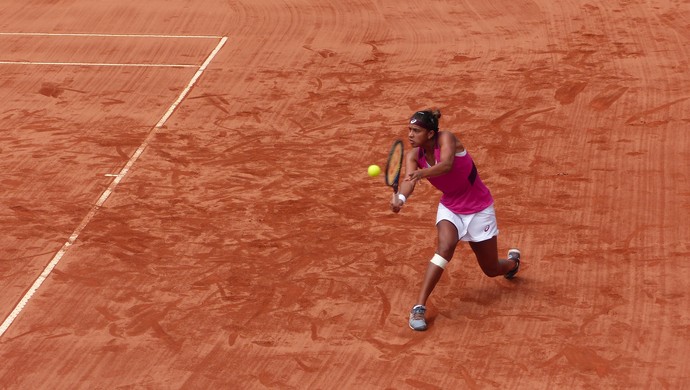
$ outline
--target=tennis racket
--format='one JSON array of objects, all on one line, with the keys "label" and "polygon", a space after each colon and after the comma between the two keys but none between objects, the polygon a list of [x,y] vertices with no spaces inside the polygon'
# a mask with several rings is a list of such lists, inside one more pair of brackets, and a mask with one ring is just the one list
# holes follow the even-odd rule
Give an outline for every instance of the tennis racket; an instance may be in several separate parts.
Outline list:
[{"label": "tennis racket", "polygon": [[389,153],[385,173],[385,181],[387,185],[392,187],[394,193],[398,193],[398,185],[403,161],[404,149],[403,142],[400,140],[395,140]]}]

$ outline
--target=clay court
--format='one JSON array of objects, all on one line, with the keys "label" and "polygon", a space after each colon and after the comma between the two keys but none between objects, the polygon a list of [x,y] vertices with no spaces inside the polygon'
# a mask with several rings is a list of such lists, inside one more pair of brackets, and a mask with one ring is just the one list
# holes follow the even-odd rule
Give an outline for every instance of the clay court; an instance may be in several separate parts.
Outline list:
[{"label": "clay court", "polygon": [[[690,220],[690,0],[574,1],[430,1],[200,0],[112,1],[0,1],[0,389],[631,389],[690,389]],[[415,333],[407,327],[408,314],[436,244],[435,214],[440,192],[422,182],[399,215],[389,211],[390,187],[366,174],[369,164],[384,165],[392,140],[407,139],[407,119],[416,110],[431,107],[442,109],[441,128],[455,133],[474,157],[481,176],[495,197],[501,255],[516,245],[523,253],[523,265],[516,280],[485,277],[467,245],[460,246],[428,303],[429,330]]]}]

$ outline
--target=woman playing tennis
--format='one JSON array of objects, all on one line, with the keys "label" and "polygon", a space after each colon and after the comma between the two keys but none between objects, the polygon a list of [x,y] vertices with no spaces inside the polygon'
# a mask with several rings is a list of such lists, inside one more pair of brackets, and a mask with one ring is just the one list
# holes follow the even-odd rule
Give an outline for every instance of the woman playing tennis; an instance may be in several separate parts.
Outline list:
[{"label": "woman playing tennis", "polygon": [[436,222],[438,237],[438,245],[435,254],[428,265],[417,301],[410,312],[409,325],[413,330],[426,330],[427,326],[425,318],[426,302],[452,257],[459,241],[467,241],[472,249],[483,272],[490,277],[502,275],[509,279],[514,278],[520,268],[520,251],[516,249],[509,249],[508,259],[498,259],[497,238],[498,231],[492,196],[489,190],[480,179],[474,162],[460,141],[449,131],[439,131],[440,110],[427,110],[414,112],[409,122],[409,139],[412,149],[406,153],[404,160],[407,174],[400,186],[399,192],[393,196],[390,205],[392,211],[396,213],[400,211],[409,196],[413,193],[416,183],[424,178],[443,193],[438,208]]}]

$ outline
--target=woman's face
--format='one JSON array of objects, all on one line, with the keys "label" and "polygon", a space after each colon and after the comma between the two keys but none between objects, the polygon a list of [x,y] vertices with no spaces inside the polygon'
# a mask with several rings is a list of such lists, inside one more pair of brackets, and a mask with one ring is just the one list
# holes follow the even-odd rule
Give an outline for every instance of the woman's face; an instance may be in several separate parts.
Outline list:
[{"label": "woman's face", "polygon": [[433,131],[426,130],[426,129],[417,125],[411,124],[409,127],[408,139],[412,147],[418,147],[422,146],[429,140],[433,138]]}]

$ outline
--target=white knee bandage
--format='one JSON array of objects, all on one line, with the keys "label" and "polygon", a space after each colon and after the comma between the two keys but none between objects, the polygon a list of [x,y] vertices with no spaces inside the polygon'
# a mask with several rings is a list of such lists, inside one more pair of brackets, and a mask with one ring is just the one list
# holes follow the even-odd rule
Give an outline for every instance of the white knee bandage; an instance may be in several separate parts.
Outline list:
[{"label": "white knee bandage", "polygon": [[438,254],[435,254],[431,260],[429,261],[433,264],[443,269],[445,269],[445,268],[448,263],[448,261]]}]

